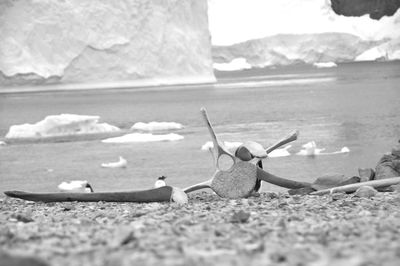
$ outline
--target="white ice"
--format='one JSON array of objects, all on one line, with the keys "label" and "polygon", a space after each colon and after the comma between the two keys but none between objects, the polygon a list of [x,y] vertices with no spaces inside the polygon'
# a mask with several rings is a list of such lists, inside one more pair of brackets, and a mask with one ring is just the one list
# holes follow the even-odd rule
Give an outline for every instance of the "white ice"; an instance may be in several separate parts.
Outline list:
[{"label": "white ice", "polygon": [[298,152],[297,155],[307,156],[324,155],[329,155],[345,153],[349,153],[350,151],[351,150],[347,147],[343,147],[340,151],[328,152],[322,152],[326,149],[324,148],[317,148],[315,141],[311,141],[301,146],[304,148]]},{"label": "white ice", "polygon": [[115,132],[120,130],[119,128],[105,123],[98,123],[100,116],[94,116],[70,114],[63,114],[59,115],[51,115],[44,118],[45,119],[34,124],[24,124],[11,126],[5,138],[33,138],[44,137],[61,136],[83,134],[101,133],[110,132]]},{"label": "white ice", "polygon": [[239,57],[241,58],[236,58],[231,61],[232,62],[226,63],[215,63],[213,64],[213,68],[220,71],[231,71],[247,69],[253,68],[252,67],[247,61],[245,58]]},{"label": "white ice", "polygon": [[317,68],[328,68],[337,67],[337,64],[334,62],[315,62],[317,63],[313,63],[313,66]]},{"label": "white ice", "polygon": [[168,141],[176,141],[184,139],[184,137],[175,133],[163,134],[156,135],[148,133],[130,133],[132,134],[128,134],[118,137],[110,138],[102,140],[103,143],[124,143],[145,142],[149,142]]},{"label": "white ice", "polygon": [[103,163],[100,165],[104,168],[126,168],[127,164],[127,160],[121,156],[119,156],[119,161],[115,162]]},{"label": "white ice", "polygon": [[154,131],[169,130],[182,129],[183,127],[183,125],[179,123],[175,122],[157,122],[153,121],[153,122],[146,123],[140,122],[134,124],[134,125],[130,128],[135,130],[150,131]]}]

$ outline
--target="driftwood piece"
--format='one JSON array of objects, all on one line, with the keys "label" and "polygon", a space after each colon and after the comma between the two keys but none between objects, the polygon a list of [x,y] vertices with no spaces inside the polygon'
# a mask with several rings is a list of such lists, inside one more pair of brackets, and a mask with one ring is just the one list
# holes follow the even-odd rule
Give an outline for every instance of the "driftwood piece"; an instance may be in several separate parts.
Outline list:
[{"label": "driftwood piece", "polygon": [[331,188],[329,189],[325,189],[317,191],[310,193],[312,195],[322,195],[337,192],[352,192],[363,186],[370,186],[374,188],[386,187],[387,186],[394,185],[400,183],[400,177],[393,177],[395,178],[390,178],[378,180],[363,182],[352,184],[336,187]]},{"label": "driftwood piece", "polygon": [[136,202],[140,203],[153,202],[166,202],[171,201],[173,188],[169,186],[165,186],[160,188],[140,191],[112,192],[104,192],[82,193],[69,193],[65,192],[47,193],[35,193],[19,191],[8,191],[4,192],[7,196],[31,201],[52,202],[77,201],[84,202],[96,202],[100,201],[113,202]]}]

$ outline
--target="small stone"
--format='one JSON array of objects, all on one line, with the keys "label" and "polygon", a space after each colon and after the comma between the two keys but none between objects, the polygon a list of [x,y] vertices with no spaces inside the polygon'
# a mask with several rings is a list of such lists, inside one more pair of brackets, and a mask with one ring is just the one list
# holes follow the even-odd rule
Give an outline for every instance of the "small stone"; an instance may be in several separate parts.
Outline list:
[{"label": "small stone", "polygon": [[372,197],[376,195],[378,191],[372,187],[370,186],[363,186],[359,188],[358,188],[355,193],[354,196],[362,198],[368,198]]},{"label": "small stone", "polygon": [[14,218],[18,221],[25,223],[33,222],[34,220],[33,221],[32,217],[30,213],[23,213],[25,214],[20,213],[18,214],[16,214],[12,217]]},{"label": "small stone", "polygon": [[235,223],[243,223],[247,222],[250,216],[250,214],[249,212],[245,212],[242,210],[239,211],[234,213],[231,218],[230,221],[230,222]]}]

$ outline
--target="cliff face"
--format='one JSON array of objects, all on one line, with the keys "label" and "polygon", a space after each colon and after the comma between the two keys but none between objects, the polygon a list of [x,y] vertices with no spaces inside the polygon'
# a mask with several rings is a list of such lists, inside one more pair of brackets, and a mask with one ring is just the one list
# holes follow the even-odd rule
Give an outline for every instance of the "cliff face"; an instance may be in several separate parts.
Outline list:
[{"label": "cliff face", "polygon": [[385,16],[390,16],[394,15],[397,10],[400,6],[400,0],[331,0],[331,4],[332,8],[337,14],[347,16],[362,16],[369,13],[370,18],[378,20]]},{"label": "cliff face", "polygon": [[213,48],[214,61],[218,63],[223,63],[230,62],[236,58],[245,58],[247,62],[253,67],[280,66],[303,63],[310,64],[317,62],[346,62],[355,60],[356,57],[369,49],[379,44],[379,42],[369,41],[364,41],[358,37],[350,34],[340,33],[324,33],[320,34],[306,34],[296,35],[292,34],[278,35],[267,37],[262,39],[252,40],[230,46],[217,46]]},{"label": "cliff face", "polygon": [[134,85],[138,82],[151,85],[178,83],[205,82],[213,81],[210,37],[208,29],[207,0],[120,0],[116,1],[100,0],[67,0],[63,1],[31,0],[2,0],[0,4],[0,85],[56,83],[67,84],[99,83],[112,84],[125,83]]}]

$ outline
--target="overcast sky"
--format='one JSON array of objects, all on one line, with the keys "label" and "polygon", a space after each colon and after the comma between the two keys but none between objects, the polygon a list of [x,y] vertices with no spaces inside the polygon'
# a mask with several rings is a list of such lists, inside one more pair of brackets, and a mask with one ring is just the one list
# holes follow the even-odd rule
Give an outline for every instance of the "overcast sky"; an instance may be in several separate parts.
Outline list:
[{"label": "overcast sky", "polygon": [[346,17],[337,15],[330,9],[330,0],[208,0],[209,10],[209,25],[213,44],[218,45],[227,45],[244,41],[249,39],[260,38],[281,33],[296,33],[345,32],[357,35],[365,39],[375,39],[386,37],[400,36],[400,10],[392,17],[383,17],[380,21],[372,20],[366,15],[362,17]]}]

